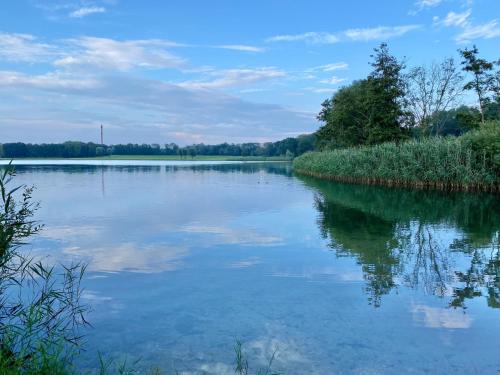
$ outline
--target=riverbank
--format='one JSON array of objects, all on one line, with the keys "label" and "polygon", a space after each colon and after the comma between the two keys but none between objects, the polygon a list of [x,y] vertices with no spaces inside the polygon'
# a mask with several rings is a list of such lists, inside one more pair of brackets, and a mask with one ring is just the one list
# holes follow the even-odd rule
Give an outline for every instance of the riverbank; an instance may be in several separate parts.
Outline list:
[{"label": "riverbank", "polygon": [[[83,158],[63,158],[61,159],[74,160],[122,160],[141,161],[146,160],[161,161],[165,160],[166,161],[290,161],[290,159],[283,157],[268,157],[246,156],[218,156],[220,155],[211,156],[203,155],[191,157],[181,157],[177,155],[110,155],[110,156]],[[33,158],[14,158],[13,160],[21,160],[25,159],[36,160],[52,160],[56,159],[59,160],[62,158]],[[12,160],[6,158],[0,158],[0,160]]]},{"label": "riverbank", "polygon": [[500,122],[491,122],[479,130],[472,131],[461,137],[435,137],[422,140],[413,140],[400,143],[386,143],[378,145],[306,153],[294,160],[294,172],[305,175],[342,182],[418,188],[429,188],[447,190],[480,191],[500,192]]}]

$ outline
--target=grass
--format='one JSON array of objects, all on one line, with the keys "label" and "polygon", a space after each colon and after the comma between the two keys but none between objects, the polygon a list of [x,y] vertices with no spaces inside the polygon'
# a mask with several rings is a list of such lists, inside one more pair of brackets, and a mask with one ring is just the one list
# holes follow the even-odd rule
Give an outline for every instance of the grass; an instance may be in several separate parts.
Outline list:
[{"label": "grass", "polygon": [[343,182],[426,188],[434,188],[446,190],[478,190],[500,192],[500,123],[492,123],[480,130],[469,133],[461,137],[436,137],[409,141],[398,144],[388,143],[372,146],[366,146],[328,151],[307,153],[294,160],[294,171],[300,174]]}]

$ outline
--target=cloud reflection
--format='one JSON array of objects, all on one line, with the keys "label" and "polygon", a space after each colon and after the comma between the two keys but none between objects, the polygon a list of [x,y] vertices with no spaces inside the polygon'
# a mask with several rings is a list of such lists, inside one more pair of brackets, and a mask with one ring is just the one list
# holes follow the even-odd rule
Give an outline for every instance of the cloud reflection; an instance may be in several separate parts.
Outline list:
[{"label": "cloud reflection", "polygon": [[162,244],[140,245],[133,243],[123,243],[118,245],[96,248],[92,249],[79,247],[68,247],[63,249],[63,254],[74,256],[83,259],[88,262],[88,270],[96,272],[117,272],[126,271],[130,272],[153,273],[176,270],[182,266],[182,258],[186,257],[189,252],[187,248]]},{"label": "cloud reflection", "polygon": [[411,306],[411,311],[415,322],[429,328],[467,329],[471,327],[473,320],[469,315],[465,314],[460,310],[442,308],[432,307],[421,304]]}]

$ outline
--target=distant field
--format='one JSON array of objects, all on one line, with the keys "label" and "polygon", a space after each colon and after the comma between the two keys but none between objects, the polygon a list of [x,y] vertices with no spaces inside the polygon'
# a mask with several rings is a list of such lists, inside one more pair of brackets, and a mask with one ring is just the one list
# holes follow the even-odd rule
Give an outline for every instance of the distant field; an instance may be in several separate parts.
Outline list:
[{"label": "distant field", "polygon": [[[113,155],[111,156],[88,158],[66,158],[69,160],[162,160],[185,161],[256,161],[288,161],[289,159],[282,157],[266,157],[246,156],[242,157],[236,156],[210,156],[180,157],[176,155]],[[33,160],[40,159],[48,160],[53,159],[67,159],[65,158],[24,158]]]},{"label": "distant field", "polygon": [[206,156],[202,155],[193,157],[188,156],[182,158],[176,155],[113,155],[111,156],[94,158],[92,159],[113,160],[168,160],[189,161],[193,160],[206,161],[284,161],[289,160],[284,157],[264,157],[246,156],[242,157],[236,156]]}]

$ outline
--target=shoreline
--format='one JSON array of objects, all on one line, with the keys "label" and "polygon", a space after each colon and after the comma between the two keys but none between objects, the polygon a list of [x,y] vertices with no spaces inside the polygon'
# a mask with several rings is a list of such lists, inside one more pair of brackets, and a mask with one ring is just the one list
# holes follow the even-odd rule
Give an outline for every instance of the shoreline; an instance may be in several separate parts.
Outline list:
[{"label": "shoreline", "polygon": [[300,175],[307,176],[323,180],[345,183],[363,185],[369,185],[382,186],[394,188],[402,188],[418,190],[433,190],[455,192],[481,192],[499,194],[500,192],[500,184],[489,185],[473,184],[469,185],[458,183],[450,183],[438,181],[434,182],[397,180],[378,178],[360,177],[338,176],[325,173],[320,173],[294,168],[294,172]]},{"label": "shoreline", "polygon": [[212,155],[189,157],[181,157],[172,155],[114,155],[116,156],[97,157],[79,158],[57,157],[34,157],[12,158],[0,158],[0,161],[5,160],[80,160],[122,160],[141,161],[145,160],[162,161],[217,161],[292,161],[284,157],[270,157],[248,156],[210,156]]}]

